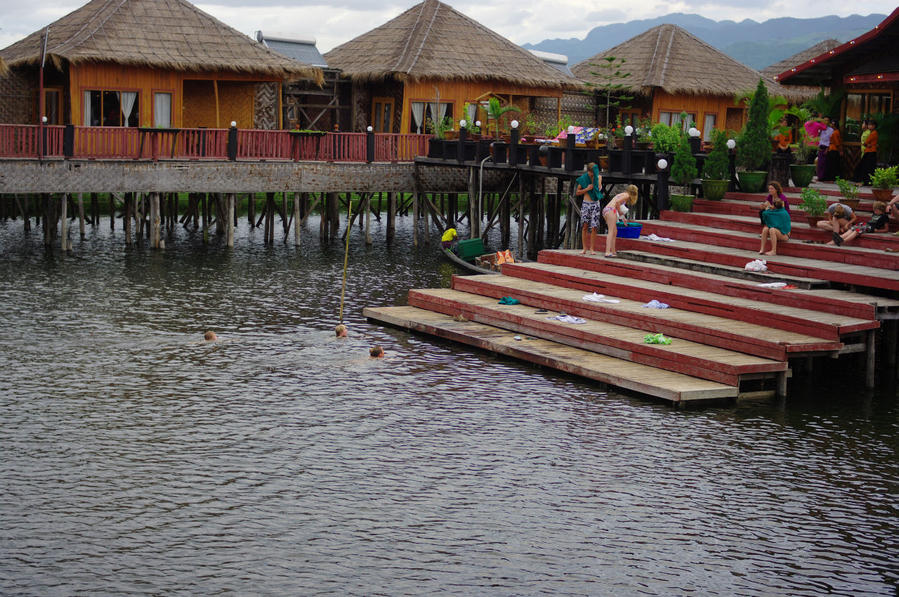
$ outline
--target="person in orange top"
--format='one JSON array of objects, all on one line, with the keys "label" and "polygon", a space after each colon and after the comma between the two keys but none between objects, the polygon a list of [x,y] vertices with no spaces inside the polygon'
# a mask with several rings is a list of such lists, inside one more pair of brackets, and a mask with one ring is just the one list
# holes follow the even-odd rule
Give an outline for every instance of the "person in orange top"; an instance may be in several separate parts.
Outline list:
[{"label": "person in orange top", "polygon": [[830,140],[826,157],[826,171],[824,181],[833,181],[836,177],[840,175],[841,158],[842,142],[840,129],[838,121],[832,121],[831,125],[833,129]]},{"label": "person in orange top", "polygon": [[786,118],[782,118],[779,124],[779,127],[786,132],[774,136],[775,150],[778,153],[790,153],[790,145],[792,142],[792,129],[789,128]]},{"label": "person in orange top", "polygon": [[866,137],[863,141],[863,153],[854,173],[853,180],[866,185],[870,183],[869,177],[876,167],[878,135],[876,122],[873,119],[867,122],[868,133]]}]

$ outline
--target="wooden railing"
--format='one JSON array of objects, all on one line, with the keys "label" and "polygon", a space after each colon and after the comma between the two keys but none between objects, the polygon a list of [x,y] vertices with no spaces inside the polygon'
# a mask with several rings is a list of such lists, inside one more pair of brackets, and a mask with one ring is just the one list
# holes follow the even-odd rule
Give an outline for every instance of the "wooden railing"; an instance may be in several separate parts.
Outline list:
[{"label": "wooden railing", "polygon": [[133,160],[245,160],[275,161],[398,162],[412,161],[415,157],[427,155],[428,135],[365,133],[302,133],[283,130],[185,129],[19,125],[0,124],[0,158],[55,158]]}]

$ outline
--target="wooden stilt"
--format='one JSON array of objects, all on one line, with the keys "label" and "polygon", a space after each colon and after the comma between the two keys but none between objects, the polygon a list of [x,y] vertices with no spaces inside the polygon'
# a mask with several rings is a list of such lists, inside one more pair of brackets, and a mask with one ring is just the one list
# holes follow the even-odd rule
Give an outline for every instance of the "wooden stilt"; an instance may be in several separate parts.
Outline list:
[{"label": "wooden stilt", "polygon": [[126,247],[130,247],[132,244],[132,199],[131,194],[126,193],[123,198],[124,203],[123,226],[124,230]]},{"label": "wooden stilt", "polygon": [[160,202],[159,193],[154,192],[149,195],[149,214],[150,219],[149,223],[150,233],[150,247],[153,249],[160,249],[161,229]]},{"label": "wooden stilt", "polygon": [[525,255],[524,235],[525,229],[524,223],[525,195],[525,189],[524,174],[520,172],[519,177],[518,206],[518,238],[517,251],[519,255]]},{"label": "wooden stilt", "polygon": [[412,208],[413,230],[413,246],[418,247],[419,245],[418,232],[419,234],[419,193],[417,189],[413,196]]},{"label": "wooden stilt", "polygon": [[294,193],[293,198],[293,215],[294,237],[294,246],[299,247],[301,243],[302,208],[305,201],[305,193]]},{"label": "wooden stilt", "polygon": [[365,245],[372,245],[371,230],[371,203],[372,193],[367,193],[364,203],[365,215]]},{"label": "wooden stilt", "polygon": [[207,192],[201,195],[201,205],[198,206],[201,211],[202,220],[201,224],[202,232],[202,242],[206,245],[209,241],[209,224],[208,201],[209,197]]},{"label": "wooden stilt", "polygon": [[68,194],[63,194],[60,199],[60,248],[65,253],[68,249],[67,243],[68,235],[68,221],[67,217],[68,203]]},{"label": "wooden stilt", "polygon": [[114,194],[110,193],[109,196],[109,207],[110,229],[113,232],[115,228],[115,219],[116,215]]},{"label": "wooden stilt", "polygon": [[387,217],[386,240],[387,244],[391,244],[395,238],[396,218],[396,213],[397,209],[396,202],[396,193],[390,191],[387,196]]},{"label": "wooden stilt", "polygon": [[235,209],[237,197],[235,193],[228,193],[226,201],[227,203],[227,222],[226,243],[229,248],[234,248],[235,232]]},{"label": "wooden stilt", "polygon": [[872,329],[867,331],[866,336],[866,388],[873,389],[875,386],[876,354],[876,330]]},{"label": "wooden stilt", "polygon": [[85,226],[85,213],[83,197],[83,193],[78,193],[78,207],[79,227],[80,237],[83,241],[86,237]]}]

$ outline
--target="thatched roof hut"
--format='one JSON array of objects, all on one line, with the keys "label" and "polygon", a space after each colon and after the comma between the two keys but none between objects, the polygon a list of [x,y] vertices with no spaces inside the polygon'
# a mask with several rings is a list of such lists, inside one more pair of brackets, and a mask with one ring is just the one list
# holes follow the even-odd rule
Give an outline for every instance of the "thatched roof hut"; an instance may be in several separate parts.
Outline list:
[{"label": "thatched roof hut", "polygon": [[5,62],[1,56],[0,59],[0,76],[5,75],[8,70],[8,68]]},{"label": "thatched roof hut", "polygon": [[600,53],[577,64],[571,69],[576,76],[585,81],[599,83],[598,78],[590,72],[597,69],[593,65],[609,55],[627,60],[625,68],[631,74],[629,90],[649,96],[655,88],[673,95],[702,95],[733,96],[742,92],[754,90],[760,77],[764,80],[770,93],[774,95],[790,96],[792,92],[775,83],[772,79],[737,61],[676,25],[666,24],[657,26],[614,47]]},{"label": "thatched roof hut", "polygon": [[[762,69],[761,73],[766,77],[773,80],[777,80],[778,75],[788,70],[792,67],[806,62],[833,49],[842,44],[838,40],[832,39],[828,39],[806,49],[790,57]],[[793,97],[801,95],[807,98],[814,97],[818,92],[820,88],[813,86],[782,86],[788,89]]]},{"label": "thatched roof hut", "polygon": [[325,54],[328,65],[339,69],[356,81],[376,81],[392,78],[397,80],[446,79],[474,81],[501,81],[515,85],[559,89],[576,87],[577,83],[529,52],[438,0],[425,0],[384,24],[337,47]]},{"label": "thatched roof hut", "polygon": [[[90,62],[110,62],[123,65],[182,71],[226,71],[272,75],[287,79],[319,76],[314,68],[289,59],[260,45],[247,36],[228,26],[184,0],[121,0],[116,2],[94,0],[51,24],[47,44],[47,57],[60,69],[63,61],[75,64]],[[41,56],[41,44],[44,28],[1,50],[0,55],[11,67],[28,64],[38,64]]]}]

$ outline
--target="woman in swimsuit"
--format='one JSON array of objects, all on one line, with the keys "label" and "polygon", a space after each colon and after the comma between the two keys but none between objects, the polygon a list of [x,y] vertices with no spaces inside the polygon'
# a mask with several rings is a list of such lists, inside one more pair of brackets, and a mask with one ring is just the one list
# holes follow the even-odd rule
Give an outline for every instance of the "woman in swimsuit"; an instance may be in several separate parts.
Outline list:
[{"label": "woman in swimsuit", "polygon": [[634,185],[629,185],[624,192],[620,193],[613,197],[602,211],[602,216],[607,224],[608,230],[606,237],[606,244],[605,257],[616,257],[617,222],[619,218],[619,211],[622,215],[622,219],[628,220],[623,214],[627,211],[626,206],[632,206],[636,203],[638,196],[638,188]]}]

